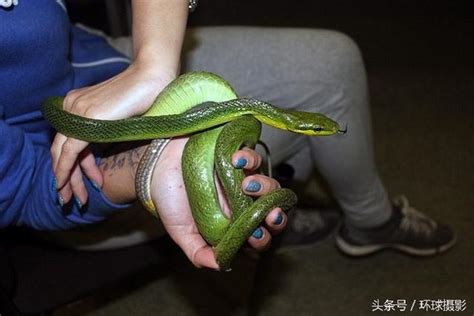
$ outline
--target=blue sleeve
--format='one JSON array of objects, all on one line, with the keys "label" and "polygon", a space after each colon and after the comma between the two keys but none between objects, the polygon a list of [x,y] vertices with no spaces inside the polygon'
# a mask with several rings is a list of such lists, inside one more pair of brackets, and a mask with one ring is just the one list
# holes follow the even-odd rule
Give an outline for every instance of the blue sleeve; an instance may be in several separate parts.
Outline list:
[{"label": "blue sleeve", "polygon": [[105,219],[107,215],[130,206],[128,205],[119,205],[111,203],[100,190],[96,189],[88,179],[84,178],[89,197],[88,203],[79,210],[75,204],[61,209],[57,199],[57,193],[53,186],[54,176],[52,170],[52,164],[49,149],[42,146],[34,145],[22,129],[8,125],[2,118],[2,107],[0,104],[0,228],[11,225],[32,227],[39,230],[57,230],[71,228],[80,224],[96,223]]}]

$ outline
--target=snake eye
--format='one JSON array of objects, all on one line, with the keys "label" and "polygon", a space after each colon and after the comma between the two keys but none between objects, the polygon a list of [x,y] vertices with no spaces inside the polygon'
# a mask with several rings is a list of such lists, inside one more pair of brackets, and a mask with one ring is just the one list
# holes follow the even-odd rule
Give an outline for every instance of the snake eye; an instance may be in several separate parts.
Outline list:
[{"label": "snake eye", "polygon": [[316,126],[314,129],[314,131],[319,132],[323,130],[323,128],[319,126]]}]

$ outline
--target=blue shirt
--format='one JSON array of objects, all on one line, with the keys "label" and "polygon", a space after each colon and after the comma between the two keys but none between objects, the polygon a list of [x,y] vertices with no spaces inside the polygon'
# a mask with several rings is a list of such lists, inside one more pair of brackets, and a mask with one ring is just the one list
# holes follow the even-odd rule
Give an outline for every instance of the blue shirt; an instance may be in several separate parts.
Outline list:
[{"label": "blue shirt", "polygon": [[54,177],[49,149],[55,133],[41,115],[41,103],[46,97],[54,95],[65,95],[69,90],[98,83],[112,77],[125,69],[129,62],[127,58],[116,51],[101,37],[90,33],[70,23],[64,3],[60,0],[17,0],[18,4],[7,9],[0,6],[0,175],[0,228],[10,225],[24,225],[40,229],[65,229],[81,224],[93,223],[104,219],[108,214],[124,207],[112,203],[85,178],[85,182],[89,195],[89,202],[80,210],[74,205],[66,212],[58,205],[57,194],[52,184]]}]

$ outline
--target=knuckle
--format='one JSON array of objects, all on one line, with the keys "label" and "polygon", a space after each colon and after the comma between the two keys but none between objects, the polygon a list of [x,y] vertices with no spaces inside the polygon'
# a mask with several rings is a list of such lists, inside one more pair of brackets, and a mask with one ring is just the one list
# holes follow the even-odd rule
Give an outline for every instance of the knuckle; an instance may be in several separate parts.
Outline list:
[{"label": "knuckle", "polygon": [[96,103],[89,98],[79,97],[79,98],[75,100],[68,110],[72,113],[86,117],[91,118],[100,118],[95,106],[93,105]]},{"label": "knuckle", "polygon": [[70,179],[71,185],[74,189],[75,191],[79,192],[85,189],[83,184],[82,175],[80,172],[74,172],[71,177]]},{"label": "knuckle", "polygon": [[56,173],[59,175],[65,174],[69,174],[69,171],[63,164],[59,163],[56,169]]},{"label": "knuckle", "polygon": [[64,108],[69,110],[73,105],[76,100],[79,96],[79,92],[76,90],[72,90],[68,92],[65,97],[64,100],[63,104]]},{"label": "knuckle", "polygon": [[70,141],[66,141],[63,145],[62,149],[62,153],[66,156],[73,156],[77,154],[78,152],[75,145],[71,142]]},{"label": "knuckle", "polygon": [[77,114],[84,114],[87,110],[89,102],[82,97],[80,97],[76,99],[71,108],[71,111]]},{"label": "knuckle", "polygon": [[85,111],[84,109],[83,114],[85,117],[94,118],[100,118],[99,114],[95,107],[90,103],[89,103],[86,108],[86,105],[84,105]]}]

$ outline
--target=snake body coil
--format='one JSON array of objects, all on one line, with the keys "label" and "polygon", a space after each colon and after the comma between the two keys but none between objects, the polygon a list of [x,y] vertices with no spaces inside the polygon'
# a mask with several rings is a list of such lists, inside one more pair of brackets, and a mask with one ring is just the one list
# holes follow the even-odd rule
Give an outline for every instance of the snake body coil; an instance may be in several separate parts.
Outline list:
[{"label": "snake body coil", "polygon": [[[241,191],[240,184],[244,177],[243,171],[235,169],[230,161],[232,153],[244,146],[254,147],[260,136],[261,122],[277,128],[308,135],[331,135],[340,131],[337,123],[321,114],[279,109],[267,103],[253,99],[239,99],[230,85],[217,75],[205,72],[195,72],[182,75],[170,84],[161,92],[148,112],[140,117],[112,121],[91,119],[75,115],[62,110],[63,99],[59,97],[48,98],[43,105],[44,116],[57,130],[65,135],[90,142],[115,142],[163,138],[192,134],[183,152],[182,167],[186,189],[195,221],[201,234],[215,249],[217,260],[221,268],[227,269],[238,250],[269,212],[277,206],[286,211],[296,203],[296,195],[289,189],[279,189],[259,198],[255,201]],[[232,210],[232,219],[223,215],[220,208],[214,180],[214,171],[217,172]],[[147,209],[156,214],[156,207],[150,199],[142,201]],[[138,179],[138,191],[149,186],[149,179]]]}]

